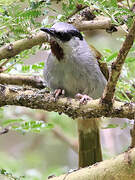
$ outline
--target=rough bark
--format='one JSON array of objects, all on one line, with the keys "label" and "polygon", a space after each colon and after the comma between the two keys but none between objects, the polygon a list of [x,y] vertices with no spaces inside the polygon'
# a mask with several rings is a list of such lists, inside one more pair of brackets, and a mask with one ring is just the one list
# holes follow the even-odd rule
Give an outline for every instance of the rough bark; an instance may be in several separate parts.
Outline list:
[{"label": "rough bark", "polygon": [[21,86],[25,85],[26,86],[31,86],[31,87],[40,89],[45,87],[45,85],[43,79],[39,76],[34,75],[34,76],[21,75],[17,75],[9,74],[0,73],[0,83],[3,84],[17,85]]},{"label": "rough bark", "polygon": [[116,117],[123,118],[134,119],[135,115],[135,103],[128,103],[115,101],[111,110],[106,106],[102,105],[101,101],[100,99],[87,101],[89,102],[88,103],[84,105],[80,105],[80,101],[76,100],[77,99],[65,98],[67,97],[62,98],[62,97],[55,101],[55,99],[52,94],[48,93],[43,90],[39,90],[30,88],[20,87],[19,88],[15,87],[9,87],[4,85],[0,85],[0,106],[10,105],[23,106],[28,107],[34,109],[40,109],[48,111],[53,111],[66,114],[74,119],[79,117],[92,118],[98,118],[103,116],[106,117]]},{"label": "rough bark", "polygon": [[111,158],[113,159],[102,161],[104,162],[97,163],[92,166],[75,171],[74,172],[65,174],[58,177],[50,178],[52,180],[134,180],[135,178],[135,148],[134,148],[120,155],[115,158]]},{"label": "rough bark", "polygon": [[112,63],[111,70],[108,82],[103,94],[102,103],[104,103],[110,107],[110,109],[113,104],[113,100],[116,86],[118,80],[121,73],[122,68],[127,55],[129,51],[133,44],[135,36],[135,17],[134,20],[129,32],[123,44],[121,49],[120,50],[118,55],[116,61]]},{"label": "rough bark", "polygon": [[48,35],[42,32],[38,33],[34,35],[31,35],[31,37],[25,39],[19,40],[13,43],[8,44],[0,48],[0,60],[4,59],[8,59],[15,56],[16,55],[25,50],[30,49],[34,46],[39,45],[45,42],[48,42],[49,40],[49,39]]},{"label": "rough bark", "polygon": [[91,30],[100,29],[105,29],[110,28],[111,24],[111,19],[106,17],[100,17],[93,20],[89,21],[84,21],[78,22],[77,20],[72,24],[81,31]]}]

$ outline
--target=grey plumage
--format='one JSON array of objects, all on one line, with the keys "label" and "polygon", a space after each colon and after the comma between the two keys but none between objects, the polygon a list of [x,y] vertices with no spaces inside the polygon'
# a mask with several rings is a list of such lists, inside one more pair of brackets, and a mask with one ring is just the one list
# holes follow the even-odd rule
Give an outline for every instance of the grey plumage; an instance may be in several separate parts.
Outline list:
[{"label": "grey plumage", "polygon": [[[104,88],[106,84],[106,80],[104,76],[101,71],[95,56],[85,40],[80,33],[75,27],[70,24],[65,23],[57,23],[50,29],[46,28],[42,28],[41,30],[50,34],[51,40],[51,52],[48,58],[45,63],[44,74],[44,78],[48,86],[49,87],[54,90],[59,89],[65,89],[65,95],[69,97],[74,97],[77,93],[86,94],[93,98],[93,99],[100,98],[103,92]],[[99,129],[100,119],[88,119],[84,117],[82,118],[78,118],[77,123],[78,123],[79,155],[79,167],[85,167],[93,164],[97,162],[102,161],[102,155],[101,151]]]},{"label": "grey plumage", "polygon": [[[48,86],[49,87],[54,90],[60,88],[65,90],[65,95],[70,97],[74,97],[77,93],[86,94],[95,99],[101,97],[103,91],[106,84],[106,80],[100,69],[96,59],[93,55],[90,48],[85,40],[85,39],[80,40],[79,37],[74,36],[68,41],[64,41],[64,42],[58,38],[53,36],[52,38],[56,41],[63,50],[64,55],[62,59],[62,60],[59,61],[53,53],[51,52],[48,58],[45,62],[44,74],[44,78]],[[76,31],[78,32],[75,27],[70,24],[64,23],[56,23],[51,29],[53,31],[66,33],[72,30]]]}]

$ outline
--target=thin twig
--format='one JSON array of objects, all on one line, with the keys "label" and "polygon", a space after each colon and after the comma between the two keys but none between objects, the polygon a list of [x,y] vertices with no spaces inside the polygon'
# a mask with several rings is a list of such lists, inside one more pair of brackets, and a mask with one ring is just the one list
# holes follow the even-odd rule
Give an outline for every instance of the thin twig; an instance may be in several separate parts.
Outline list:
[{"label": "thin twig", "polygon": [[[77,153],[78,153],[78,143],[77,139],[72,139],[74,138],[69,137],[66,135],[65,134],[62,129],[57,126],[55,126],[51,131],[55,136],[63,142],[65,143],[73,150]],[[44,121],[44,122],[48,123],[48,121],[46,117],[46,114],[45,113],[41,113],[40,111],[40,120]]]},{"label": "thin twig", "polygon": [[0,64],[0,68],[1,68],[5,65],[10,61],[10,59],[6,59],[3,63]]},{"label": "thin twig", "polygon": [[52,129],[52,131],[57,138],[58,138],[65,143],[71,148],[73,148],[71,149],[78,153],[78,147],[77,138],[76,140],[69,137],[65,135],[65,134],[60,128],[56,127]]},{"label": "thin twig", "polygon": [[102,99],[102,103],[105,103],[109,107],[111,108],[113,104],[113,100],[116,86],[118,80],[121,73],[122,68],[127,55],[129,51],[133,44],[135,36],[135,18],[134,18],[132,26],[130,29],[130,30],[123,44],[121,49],[120,50],[118,55],[116,61],[112,63],[111,70],[111,71],[107,85],[104,91]]},{"label": "thin twig", "polygon": [[0,130],[0,135],[5,134],[9,132],[9,129],[8,128],[4,128],[1,132]]},{"label": "thin twig", "polygon": [[135,120],[133,126],[134,127],[130,130],[131,138],[131,143],[130,147],[132,148],[135,147]]},{"label": "thin twig", "polygon": [[68,20],[69,19],[80,11],[83,10],[83,9],[89,7],[86,5],[84,6],[83,6],[80,8],[76,8],[74,12],[71,12],[73,13],[69,15],[66,19]]},{"label": "thin twig", "polygon": [[20,59],[14,63],[13,64],[2,71],[3,73],[9,70],[13,67],[15,66],[13,65],[15,65],[21,61],[23,60],[21,59]]},{"label": "thin twig", "polygon": [[129,0],[127,0],[127,4],[130,10],[130,5]]}]

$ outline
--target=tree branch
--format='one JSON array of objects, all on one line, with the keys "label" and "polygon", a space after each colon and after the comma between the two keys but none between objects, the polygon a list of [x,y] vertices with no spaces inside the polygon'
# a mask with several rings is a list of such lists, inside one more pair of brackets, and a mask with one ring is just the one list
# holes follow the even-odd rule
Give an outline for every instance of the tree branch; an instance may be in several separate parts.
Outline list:
[{"label": "tree branch", "polygon": [[59,99],[55,101],[55,98],[50,93],[44,92],[41,90],[34,89],[22,87],[16,88],[18,87],[10,87],[2,85],[0,85],[0,106],[11,105],[23,106],[28,107],[34,109],[40,109],[48,111],[53,111],[66,114],[74,119],[78,117],[92,118],[96,118],[104,116],[105,117],[116,117],[123,118],[134,119],[135,113],[135,104],[133,103],[127,103],[115,101],[114,102],[113,106],[111,111],[105,106],[102,104],[100,99],[88,101],[89,102],[85,105],[80,105],[80,101],[75,99],[67,98],[59,98]]},{"label": "tree branch", "polygon": [[133,127],[134,128],[130,129],[131,139],[131,143],[130,147],[135,147],[135,120],[133,126]]},{"label": "tree branch", "polygon": [[58,177],[50,178],[50,180],[65,180],[63,179],[70,180],[95,180],[93,179],[108,180],[129,180],[127,179],[134,180],[135,178],[135,148],[134,148],[120,155],[115,158],[109,159],[111,160],[106,160],[102,162],[95,164],[86,168],[83,168],[79,170],[74,171],[70,173],[65,174]]},{"label": "tree branch", "polygon": [[73,22],[73,25],[78,29],[81,31],[91,30],[100,29],[105,29],[110,28],[111,24],[111,19],[106,17],[98,17],[93,20],[89,21],[80,21],[82,22],[78,21],[80,22],[77,21]]},{"label": "tree branch", "polygon": [[52,129],[53,134],[59,139],[63,142],[65,143],[73,150],[77,153],[78,153],[78,143],[77,139],[69,138],[71,137],[66,136],[62,130],[63,129],[58,128],[60,127],[56,127]]},{"label": "tree branch", "polygon": [[130,30],[123,44],[121,49],[120,49],[119,53],[115,62],[113,62],[111,67],[111,71],[107,85],[105,88],[102,99],[102,103],[104,103],[110,107],[110,109],[113,103],[112,101],[113,101],[116,85],[118,80],[121,73],[122,67],[126,58],[127,55],[129,51],[133,44],[135,36],[135,17],[131,28],[130,29]]},{"label": "tree branch", "polygon": [[[4,59],[8,59],[15,56],[20,53],[20,52],[25,50],[30,49],[34,46],[42,44],[42,43],[49,42],[49,38],[48,34],[44,33],[45,32],[41,32],[34,35],[33,34],[30,38],[19,40],[13,43],[8,44],[0,48],[0,60]],[[103,18],[98,18],[94,20],[90,21],[75,22],[74,25],[81,31],[96,29],[105,29],[110,27],[111,21],[109,18],[105,18],[101,17]]]},{"label": "tree branch", "polygon": [[36,35],[32,35],[32,36],[26,39],[19,40],[13,43],[7,44],[7,45],[0,48],[0,60],[13,57],[18,54],[22,51],[27,50],[25,49],[30,49],[34,46],[39,45],[45,42],[48,42],[49,41],[49,37],[46,33],[42,32],[38,33]]},{"label": "tree branch", "polygon": [[34,76],[19,75],[15,75],[9,74],[0,73],[0,83],[3,84],[18,85],[23,86],[21,85],[31,86],[31,87],[40,89],[45,87],[45,85],[43,79],[39,76],[34,75]]},{"label": "tree branch", "polygon": [[[52,128],[51,132],[53,133],[55,137],[56,137],[64,143],[68,145],[71,149],[77,153],[78,153],[78,140],[74,138],[72,138],[65,134],[63,130],[59,127],[58,126],[54,126],[56,127]],[[48,118],[46,118],[46,115],[43,111],[42,113],[40,112],[38,116],[38,120],[39,119],[47,123],[48,123],[48,119],[47,121]]]}]

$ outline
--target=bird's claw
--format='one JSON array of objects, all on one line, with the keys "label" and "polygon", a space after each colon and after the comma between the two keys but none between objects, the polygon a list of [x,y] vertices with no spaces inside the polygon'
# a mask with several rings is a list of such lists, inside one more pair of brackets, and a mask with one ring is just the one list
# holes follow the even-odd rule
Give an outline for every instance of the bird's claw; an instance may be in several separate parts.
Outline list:
[{"label": "bird's claw", "polygon": [[86,104],[88,100],[92,100],[92,98],[87,95],[83,95],[79,93],[77,94],[76,94],[75,98],[80,100],[80,104]]},{"label": "bird's claw", "polygon": [[65,91],[61,89],[56,89],[53,94],[55,99],[56,100],[60,95],[64,95],[65,93]]}]

